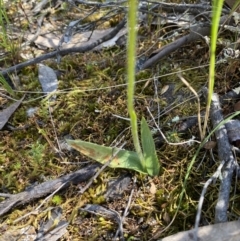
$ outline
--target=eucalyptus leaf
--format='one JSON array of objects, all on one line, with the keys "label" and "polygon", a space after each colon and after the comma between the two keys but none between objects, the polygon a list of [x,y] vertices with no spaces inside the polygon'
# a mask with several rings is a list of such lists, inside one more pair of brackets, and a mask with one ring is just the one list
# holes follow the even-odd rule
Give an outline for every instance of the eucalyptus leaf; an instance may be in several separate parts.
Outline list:
[{"label": "eucalyptus leaf", "polygon": [[[67,143],[73,148],[77,150],[81,153],[93,159],[98,162],[104,164],[110,160],[109,167],[116,168],[124,168],[133,170],[142,173],[147,174],[145,170],[143,168],[141,164],[141,162],[136,152],[115,148],[104,146],[89,142],[87,142],[80,140],[67,140]],[[113,159],[113,157],[115,153],[117,153],[115,157]]]},{"label": "eucalyptus leaf", "polygon": [[0,130],[4,127],[10,118],[20,105],[22,102],[25,96],[23,97],[19,100],[12,104],[8,107],[5,109],[1,111],[0,112]]},{"label": "eucalyptus leaf", "polygon": [[152,134],[144,117],[143,117],[141,121],[141,141],[143,152],[143,153],[145,164],[146,169],[148,174],[152,176],[155,176],[159,174],[160,166],[156,153],[154,140],[153,139]]}]

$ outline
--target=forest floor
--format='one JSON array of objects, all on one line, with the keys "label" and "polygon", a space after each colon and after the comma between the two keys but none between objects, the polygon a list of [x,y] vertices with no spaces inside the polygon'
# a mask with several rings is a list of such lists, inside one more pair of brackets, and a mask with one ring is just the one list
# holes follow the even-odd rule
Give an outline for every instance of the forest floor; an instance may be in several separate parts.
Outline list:
[{"label": "forest floor", "polygon": [[[183,185],[189,166],[201,142],[197,119],[198,111],[198,104],[191,87],[198,93],[201,106],[202,122],[206,105],[205,98],[201,94],[202,88],[208,86],[209,62],[209,38],[203,35],[195,41],[189,41],[165,56],[149,67],[145,68],[144,63],[158,55],[162,48],[189,33],[189,25],[198,23],[205,20],[190,13],[174,13],[161,8],[145,9],[139,15],[135,96],[135,106],[139,120],[144,116],[153,132],[158,158],[161,166],[160,175],[152,177],[129,170],[106,167],[90,184],[86,191],[82,192],[100,166],[96,162],[74,150],[66,144],[66,139],[78,139],[106,146],[119,146],[126,141],[124,149],[134,150],[127,107],[126,74],[126,24],[118,33],[117,37],[95,48],[83,50],[84,46],[88,46],[111,32],[124,19],[126,12],[126,4],[109,2],[96,4],[85,1],[42,1],[42,7],[33,0],[25,0],[4,2],[0,0],[1,5],[0,40],[0,70],[4,77],[0,81],[2,85],[0,92],[0,169],[1,173],[0,186],[0,240],[24,240],[28,236],[35,240],[137,240],[156,240],[194,227],[198,202],[204,185],[217,169],[219,165],[218,149],[215,136],[211,135],[204,147],[200,150],[194,162],[184,190]],[[238,53],[239,42],[238,33],[222,28],[219,35],[217,46],[217,59],[214,93],[223,96],[239,86],[240,71]],[[205,195],[201,216],[200,226],[213,224],[215,219],[215,206],[217,202],[220,182],[209,186]],[[228,220],[237,220],[240,212],[240,204],[238,195],[240,186],[234,179],[230,193]],[[40,71],[41,65],[46,73],[55,73],[57,80],[56,91],[49,97],[40,81]],[[233,100],[225,101],[222,107],[224,117],[239,110],[238,96]],[[7,76],[5,71],[9,68],[55,51],[67,50],[53,54],[50,58],[46,57],[41,61],[35,61],[22,67],[10,69]],[[237,130],[234,142],[238,149],[239,137]],[[210,120],[208,126],[208,134],[213,129]],[[223,53],[227,48],[231,53],[227,57]],[[189,86],[182,82],[180,76],[188,82]],[[67,51],[77,47],[79,51]],[[74,173],[82,170],[82,173],[70,176]],[[158,129],[163,132],[165,140]]]}]

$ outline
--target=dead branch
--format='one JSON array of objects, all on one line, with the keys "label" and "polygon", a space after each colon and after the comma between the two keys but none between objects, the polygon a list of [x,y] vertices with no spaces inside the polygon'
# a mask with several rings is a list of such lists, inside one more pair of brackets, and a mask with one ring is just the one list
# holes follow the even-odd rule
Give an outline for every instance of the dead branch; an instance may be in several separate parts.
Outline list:
[{"label": "dead branch", "polygon": [[[32,189],[16,194],[9,195],[11,196],[0,203],[0,216],[4,215],[5,214],[13,208],[30,202],[31,201],[42,197],[47,195],[48,194],[53,192],[57,189],[63,184],[62,188],[66,188],[72,184],[76,185],[76,184],[89,180],[95,173],[100,165],[96,164],[94,164],[67,175],[66,175],[54,180],[47,181],[31,188]],[[5,196],[3,195],[0,194],[0,196]]]},{"label": "dead branch", "polygon": [[155,55],[151,58],[146,61],[143,65],[141,69],[146,69],[158,63],[160,59],[161,59],[167,56],[171,53],[184,45],[197,40],[205,36],[208,36],[210,32],[210,25],[206,26],[205,26],[198,25],[190,29],[191,32],[188,35],[184,36],[169,44],[163,47],[158,54]]},{"label": "dead branch", "polygon": [[197,212],[195,220],[195,240],[197,240],[198,234],[199,226],[201,215],[202,208],[204,200],[204,197],[207,191],[207,189],[210,184],[215,182],[217,178],[221,175],[221,171],[224,164],[224,162],[222,162],[218,167],[217,171],[210,177],[204,185],[204,186],[201,193],[199,201],[198,206]]},{"label": "dead branch", "polygon": [[[174,51],[187,44],[195,41],[205,37],[205,36],[209,36],[210,30],[210,24],[199,24],[192,27],[190,27],[190,33],[165,46],[155,55],[151,58],[149,59],[142,65],[141,70],[151,67],[159,62],[159,60],[167,56]],[[220,24],[222,24],[231,21],[231,19],[229,19],[228,15],[224,15],[226,16],[221,17]]]},{"label": "dead branch", "polygon": [[126,22],[125,17],[110,33],[106,35],[102,38],[96,41],[91,44],[78,47],[76,47],[65,49],[57,50],[53,52],[48,53],[27,61],[8,68],[4,70],[0,71],[0,75],[1,75],[5,76],[9,74],[20,70],[26,67],[31,65],[36,64],[44,60],[52,58],[58,56],[58,55],[63,56],[67,55],[71,53],[83,53],[89,51],[93,49],[97,46],[113,38],[124,26]]},{"label": "dead branch", "polygon": [[[16,65],[8,68],[4,70],[0,71],[0,75],[5,76],[13,72],[19,71],[25,67],[38,63],[44,60],[52,58],[58,56],[64,56],[73,53],[83,53],[89,51],[93,49],[99,45],[113,38],[124,26],[126,22],[125,17],[111,32],[100,39],[91,44],[82,46],[65,49],[57,50],[43,55]],[[178,39],[170,44],[163,47],[158,54],[146,61],[141,68],[142,70],[150,67],[154,65],[161,59],[184,45],[197,40],[205,36],[208,36],[210,31],[210,23],[203,23],[190,27],[190,32],[189,34]],[[209,9],[208,5],[203,6],[202,4],[185,4],[181,5],[181,4],[158,3],[151,8],[152,11],[156,8],[160,8],[166,11],[178,12],[189,11],[193,11],[197,10],[198,13]],[[226,22],[228,15],[226,15],[221,18],[221,24]],[[139,8],[139,11],[145,11],[145,7],[144,5]],[[91,4],[101,7],[100,5],[92,1]],[[86,4],[86,1],[78,1],[76,2]],[[156,2],[148,2],[153,4]]]},{"label": "dead branch", "polygon": [[[220,161],[224,163],[222,170],[222,175],[218,199],[215,209],[215,223],[226,222],[227,220],[227,212],[229,204],[229,197],[231,186],[231,182],[233,173],[236,169],[235,161],[229,141],[226,128],[223,123],[215,132],[216,138],[218,146],[218,154]],[[210,117],[214,128],[222,121],[223,121],[223,117],[220,103],[218,95],[214,93],[212,99],[211,109],[210,113]]]},{"label": "dead branch", "polygon": [[[209,4],[184,4],[168,3],[162,2],[148,1],[146,2],[152,4],[151,10],[160,9],[161,9],[167,12],[182,13],[186,12],[187,11],[190,13],[194,14],[198,14],[200,13],[209,11],[209,13],[212,9],[212,7],[209,2]],[[147,5],[143,5],[140,9],[140,11],[148,8],[148,5],[146,4]],[[228,11],[224,9],[223,11],[224,13],[228,12]]]}]

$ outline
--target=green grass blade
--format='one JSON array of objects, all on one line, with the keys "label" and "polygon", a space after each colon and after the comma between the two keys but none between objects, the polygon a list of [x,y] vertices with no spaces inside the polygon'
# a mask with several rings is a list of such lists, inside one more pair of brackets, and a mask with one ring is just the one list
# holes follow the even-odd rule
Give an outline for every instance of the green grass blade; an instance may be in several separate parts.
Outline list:
[{"label": "green grass blade", "polygon": [[3,76],[0,75],[0,83],[7,92],[13,96],[14,94],[14,92],[12,88],[8,83]]},{"label": "green grass blade", "polygon": [[239,7],[240,1],[240,0],[236,0],[231,9],[232,9],[230,13],[231,16],[232,13],[233,12]]}]

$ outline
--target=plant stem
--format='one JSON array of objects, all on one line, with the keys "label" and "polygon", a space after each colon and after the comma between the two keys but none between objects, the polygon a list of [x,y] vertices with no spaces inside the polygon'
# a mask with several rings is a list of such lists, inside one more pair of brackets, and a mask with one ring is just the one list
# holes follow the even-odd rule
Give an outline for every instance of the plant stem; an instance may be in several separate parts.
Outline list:
[{"label": "plant stem", "polygon": [[206,131],[207,123],[209,116],[210,108],[213,92],[214,85],[215,69],[215,62],[216,48],[218,32],[219,23],[222,9],[223,4],[223,0],[214,0],[213,3],[212,23],[211,32],[211,37],[210,54],[210,58],[209,77],[209,81],[208,88],[209,90],[205,117],[203,129],[202,137],[203,139]]},{"label": "plant stem", "polygon": [[127,59],[127,76],[128,80],[127,93],[127,97],[128,111],[130,116],[131,130],[135,149],[141,161],[143,167],[145,170],[144,160],[138,134],[137,117],[134,108],[134,98],[135,78],[135,74],[136,56],[136,52],[135,48],[136,44],[137,28],[137,16],[138,4],[138,0],[129,0],[128,3],[129,3],[128,18],[128,38]]}]

